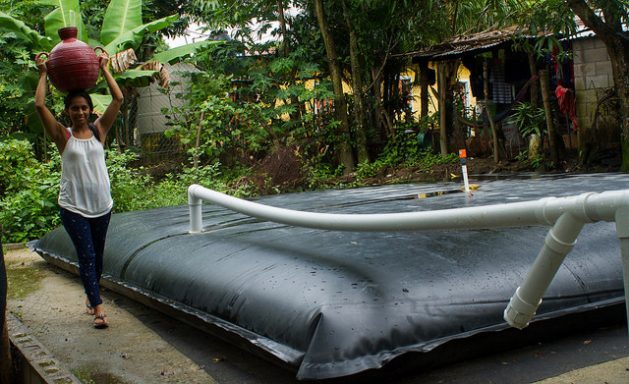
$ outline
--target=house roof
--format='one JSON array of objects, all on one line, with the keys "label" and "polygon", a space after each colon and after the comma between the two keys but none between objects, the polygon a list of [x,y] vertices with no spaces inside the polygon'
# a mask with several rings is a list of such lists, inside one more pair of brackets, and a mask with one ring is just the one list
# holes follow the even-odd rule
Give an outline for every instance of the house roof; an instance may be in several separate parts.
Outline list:
[{"label": "house roof", "polygon": [[410,52],[399,55],[401,57],[412,57],[413,62],[428,61],[436,61],[454,59],[465,55],[476,54],[491,50],[497,47],[512,44],[514,37],[529,37],[522,34],[516,26],[512,26],[504,29],[487,31],[455,37],[445,42]]}]

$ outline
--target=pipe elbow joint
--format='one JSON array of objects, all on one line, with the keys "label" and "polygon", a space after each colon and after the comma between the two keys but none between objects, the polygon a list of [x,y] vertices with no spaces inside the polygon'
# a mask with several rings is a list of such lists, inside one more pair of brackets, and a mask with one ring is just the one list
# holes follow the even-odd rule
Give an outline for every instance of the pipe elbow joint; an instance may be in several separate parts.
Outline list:
[{"label": "pipe elbow joint", "polygon": [[200,197],[198,197],[196,192],[200,189],[203,189],[203,187],[197,184],[193,184],[188,187],[188,204],[191,205],[201,205],[202,201]]}]

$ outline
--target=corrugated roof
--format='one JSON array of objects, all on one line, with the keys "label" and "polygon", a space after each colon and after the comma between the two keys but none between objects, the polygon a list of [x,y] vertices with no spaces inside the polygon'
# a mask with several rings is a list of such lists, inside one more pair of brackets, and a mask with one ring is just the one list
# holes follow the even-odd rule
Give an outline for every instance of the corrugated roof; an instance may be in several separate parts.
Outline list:
[{"label": "corrugated roof", "polygon": [[413,61],[432,60],[445,60],[469,54],[483,52],[497,47],[501,45],[507,45],[516,37],[527,37],[520,33],[518,27],[513,26],[499,30],[493,30],[455,37],[443,43],[438,44],[415,51],[399,55],[401,57],[412,57]]}]

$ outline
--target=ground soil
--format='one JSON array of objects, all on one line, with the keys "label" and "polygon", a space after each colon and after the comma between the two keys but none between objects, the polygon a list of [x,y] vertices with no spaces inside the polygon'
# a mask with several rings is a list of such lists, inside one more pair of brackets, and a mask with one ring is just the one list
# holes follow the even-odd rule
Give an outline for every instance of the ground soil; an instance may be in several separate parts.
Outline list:
[{"label": "ground soil", "polygon": [[[616,151],[610,151],[585,165],[580,162],[575,150],[563,152],[561,160],[555,167],[548,161],[533,162],[523,159],[501,160],[497,161],[492,157],[470,157],[466,159],[467,171],[470,177],[479,176],[520,176],[524,174],[562,174],[585,173],[618,172],[620,165],[620,153]],[[310,189],[306,183],[310,182],[303,173],[304,168],[295,149],[281,147],[253,166],[253,175],[239,182],[253,185],[261,195]],[[408,167],[402,166],[381,168],[376,175],[365,178],[358,178],[356,173],[350,173],[333,179],[327,180],[326,184],[318,187],[329,187],[333,188],[344,185],[361,186],[370,186],[405,183],[427,182],[460,181],[462,176],[462,168],[459,161],[447,164],[436,164]]]},{"label": "ground soil", "polygon": [[37,339],[44,345],[84,383],[211,383],[215,382],[202,368],[174,348],[146,324],[155,321],[147,311],[130,312],[125,304],[125,299],[109,293],[104,296],[111,327],[102,331],[92,328],[92,317],[84,313],[84,295],[78,279],[47,264],[40,256],[25,249],[7,251],[6,257],[9,291],[8,311],[12,313],[26,325]]}]

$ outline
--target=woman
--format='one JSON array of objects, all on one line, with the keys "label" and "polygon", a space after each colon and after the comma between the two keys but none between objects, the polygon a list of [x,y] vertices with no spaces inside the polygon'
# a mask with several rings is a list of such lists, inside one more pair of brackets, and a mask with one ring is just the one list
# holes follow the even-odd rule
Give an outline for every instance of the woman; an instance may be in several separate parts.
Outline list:
[{"label": "woman", "polygon": [[70,92],[66,97],[64,113],[70,118],[71,126],[67,128],[57,121],[45,104],[47,84],[47,70],[45,60],[41,57],[36,60],[40,75],[35,97],[35,106],[46,131],[56,145],[61,155],[62,163],[62,171],[59,196],[60,214],[63,224],[75,247],[79,262],[79,272],[87,297],[86,301],[87,313],[94,316],[93,325],[97,328],[107,328],[108,322],[100,294],[99,283],[103,266],[103,257],[105,241],[113,204],[110,192],[110,184],[104,158],[104,145],[107,135],[115,120],[123,101],[123,94],[108,69],[108,57],[101,53],[99,65],[113,98],[103,115],[92,124],[88,121],[94,109],[90,95],[83,91]]}]

